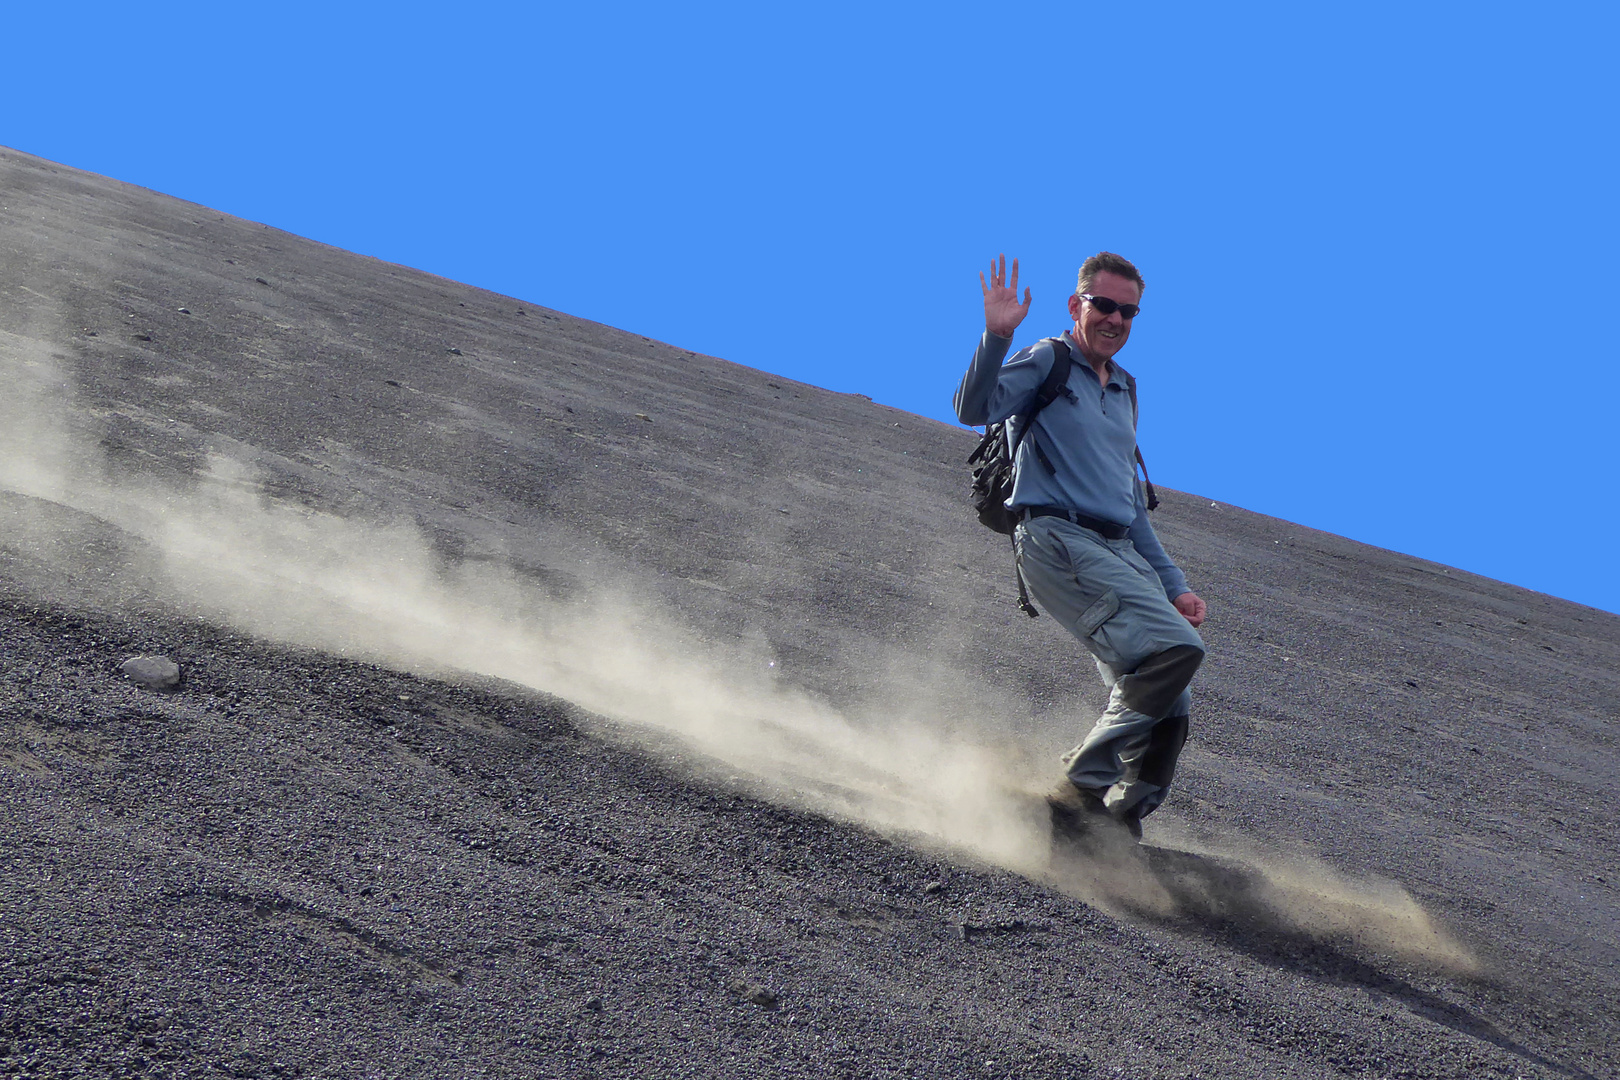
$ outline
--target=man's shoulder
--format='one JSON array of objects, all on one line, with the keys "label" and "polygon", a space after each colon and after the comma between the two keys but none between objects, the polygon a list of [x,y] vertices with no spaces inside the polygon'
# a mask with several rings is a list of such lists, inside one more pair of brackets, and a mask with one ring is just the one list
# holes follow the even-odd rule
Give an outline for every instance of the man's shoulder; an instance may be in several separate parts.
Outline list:
[{"label": "man's shoulder", "polygon": [[1020,349],[1006,362],[1010,363],[1021,362],[1033,365],[1044,375],[1051,367],[1055,360],[1056,353],[1054,343],[1062,339],[1049,337],[1043,338]]}]

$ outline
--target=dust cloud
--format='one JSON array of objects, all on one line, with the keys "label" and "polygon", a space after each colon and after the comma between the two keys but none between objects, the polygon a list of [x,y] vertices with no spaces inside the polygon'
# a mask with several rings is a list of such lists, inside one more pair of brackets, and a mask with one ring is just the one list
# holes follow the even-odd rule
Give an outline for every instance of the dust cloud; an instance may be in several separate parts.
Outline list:
[{"label": "dust cloud", "polygon": [[[620,590],[600,589],[586,601],[558,603],[506,569],[483,561],[448,566],[415,526],[352,520],[266,499],[248,465],[218,454],[188,482],[110,480],[108,466],[88,433],[73,427],[95,422],[74,406],[73,390],[38,340],[0,333],[0,363],[11,389],[0,405],[0,489],[87,515],[137,539],[157,554],[156,587],[182,610],[255,636],[426,674],[472,673],[531,687],[636,730],[667,734],[776,794],[837,817],[1049,881],[1095,903],[1157,917],[1231,902],[1233,898],[1124,867],[1073,875],[1049,866],[1044,808],[1031,784],[1031,748],[1003,746],[1007,735],[976,738],[945,673],[920,679],[915,671],[860,708],[838,709],[776,678],[764,657],[694,639],[675,620]],[[1308,934],[1371,935],[1376,946],[1429,962],[1466,967],[1466,957],[1399,887],[1351,881],[1322,866],[1263,864],[1252,852],[1241,855],[1267,886],[1244,897]],[[58,562],[83,557],[53,539],[43,514],[12,519],[0,541]]]},{"label": "dust cloud", "polygon": [[[161,592],[184,610],[259,637],[428,674],[473,673],[539,690],[621,723],[676,735],[695,750],[834,815],[938,841],[999,864],[1035,873],[1044,864],[1045,840],[1016,779],[1020,772],[1006,753],[948,736],[907,716],[945,716],[942,685],[894,687],[864,715],[842,712],[775,678],[766,657],[742,655],[695,639],[662,612],[609,587],[573,604],[554,601],[510,570],[481,561],[448,566],[414,525],[355,521],[267,500],[249,466],[216,454],[191,484],[108,479],[107,463],[72,429],[72,390],[36,342],[0,334],[12,391],[0,408],[0,488],[71,509],[111,525],[160,553]],[[8,538],[68,559],[73,552],[44,545],[45,536]]]},{"label": "dust cloud", "polygon": [[1080,877],[1101,903],[1166,923],[1191,922],[1234,929],[1251,941],[1268,938],[1273,946],[1292,952],[1289,942],[1301,939],[1331,943],[1358,955],[1395,955],[1453,975],[1478,975],[1483,968],[1471,951],[1432,919],[1404,888],[1390,880],[1350,876],[1311,854],[1262,848],[1244,835],[1225,829],[1200,829],[1197,835],[1173,819],[1156,825],[1157,838],[1168,847],[1146,868],[1134,861]]}]

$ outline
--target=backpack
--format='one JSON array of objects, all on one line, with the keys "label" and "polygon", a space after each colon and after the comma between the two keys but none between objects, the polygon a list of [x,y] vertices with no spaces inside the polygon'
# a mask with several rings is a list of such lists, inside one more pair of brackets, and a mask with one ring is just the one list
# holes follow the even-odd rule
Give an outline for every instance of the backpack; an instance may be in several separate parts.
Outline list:
[{"label": "backpack", "polygon": [[[1071,349],[1061,337],[1047,339],[1054,354],[1053,366],[1039,388],[1032,407],[1026,412],[988,426],[978,446],[968,458],[968,463],[974,466],[971,498],[980,523],[1012,539],[1021,515],[1008,509],[1006,502],[1011,495],[1016,470],[1015,461],[1018,448],[1033,426],[1038,414],[1060,396],[1074,398],[1066,383],[1072,368]],[[1139,447],[1135,451],[1135,460],[1142,470],[1149,511],[1157,508],[1158,500]],[[1136,424],[1138,407],[1135,379],[1116,363],[1115,370],[1125,379],[1133,410],[1133,428]],[[1021,571],[1018,571],[1019,605],[1031,618],[1039,614],[1029,599]],[[1034,445],[1036,455],[1048,471],[1055,474],[1055,469],[1037,441]]]}]

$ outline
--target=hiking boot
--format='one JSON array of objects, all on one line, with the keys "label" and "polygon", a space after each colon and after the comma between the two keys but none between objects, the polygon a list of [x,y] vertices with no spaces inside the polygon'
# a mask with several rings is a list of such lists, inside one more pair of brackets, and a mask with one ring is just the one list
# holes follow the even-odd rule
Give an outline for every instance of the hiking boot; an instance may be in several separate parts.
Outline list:
[{"label": "hiking boot", "polygon": [[1060,842],[1078,842],[1096,838],[1099,834],[1117,831],[1119,826],[1098,794],[1078,787],[1070,781],[1065,780],[1045,798],[1051,813],[1053,840]]},{"label": "hiking boot", "polygon": [[1128,813],[1115,818],[1123,826],[1137,843],[1141,842],[1143,835],[1143,827],[1140,817]]}]

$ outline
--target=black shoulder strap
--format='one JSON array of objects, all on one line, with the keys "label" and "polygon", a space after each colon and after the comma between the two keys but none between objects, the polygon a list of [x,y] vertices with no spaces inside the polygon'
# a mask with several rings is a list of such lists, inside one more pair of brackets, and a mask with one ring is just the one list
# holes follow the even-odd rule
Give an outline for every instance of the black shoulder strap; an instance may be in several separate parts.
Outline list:
[{"label": "black shoulder strap", "polygon": [[1072,365],[1072,357],[1070,349],[1061,337],[1047,339],[1051,344],[1054,357],[1053,365],[1038,391],[1034,407],[1030,413],[1030,419],[1056,399],[1066,388]]},{"label": "black shoulder strap", "polygon": [[[1072,365],[1072,359],[1069,348],[1060,338],[1044,339],[1052,344],[1053,364],[1038,390],[1033,405],[1023,418],[1023,423],[1012,440],[1009,448],[1010,456],[1015,456],[1023,439],[1032,429],[1037,415],[1067,390],[1067,384]],[[1055,472],[1055,468],[1045,455],[1036,439],[1034,443],[1036,453],[1049,472]]]},{"label": "black shoulder strap", "polygon": [[[1135,460],[1142,470],[1149,511],[1156,509],[1159,501],[1150,479],[1139,445],[1135,449]],[[1137,427],[1139,422],[1139,409],[1136,382],[1131,374],[1116,363],[1115,368],[1124,379],[1126,383],[1133,410],[1133,428]]]}]

